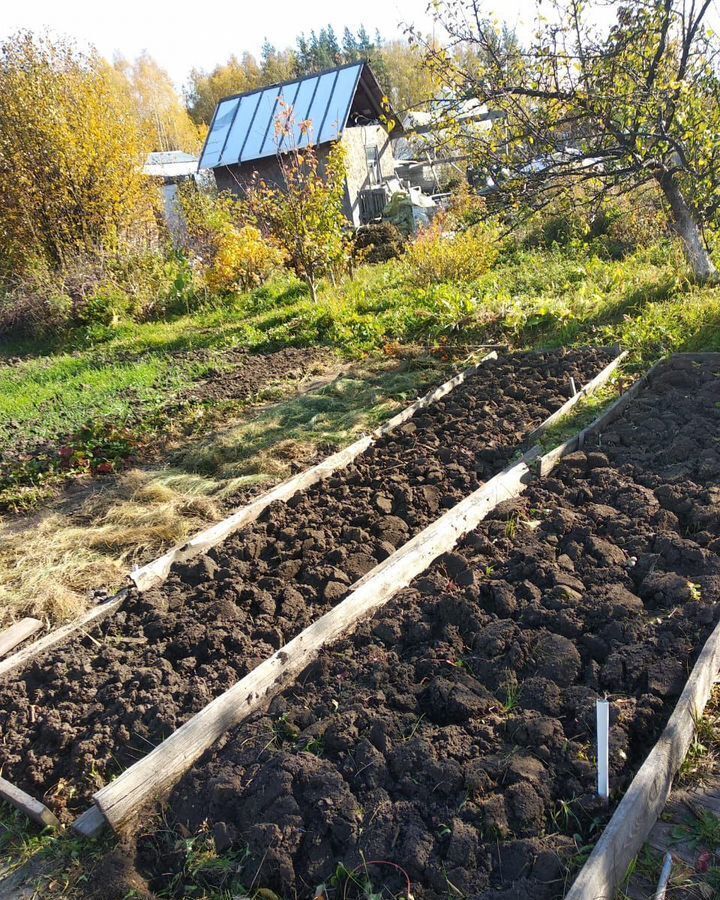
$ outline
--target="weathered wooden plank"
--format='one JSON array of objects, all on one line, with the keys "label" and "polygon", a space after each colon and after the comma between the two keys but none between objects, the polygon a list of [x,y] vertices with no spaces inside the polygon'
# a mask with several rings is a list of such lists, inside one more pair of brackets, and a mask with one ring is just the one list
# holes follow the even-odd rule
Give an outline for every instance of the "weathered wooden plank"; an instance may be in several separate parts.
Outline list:
[{"label": "weathered wooden plank", "polygon": [[531,442],[538,439],[563,418],[583,399],[595,392],[598,388],[605,384],[628,355],[628,351],[623,351],[616,356],[607,366],[563,404],[558,410],[547,418],[535,429],[528,436],[527,441]]},{"label": "weathered wooden plank", "polygon": [[72,824],[72,830],[84,837],[96,837],[105,829],[107,822],[97,806],[93,805],[80,815]]},{"label": "weathered wooden plank", "polygon": [[35,822],[46,827],[59,827],[59,822],[55,815],[43,804],[5,779],[0,776],[0,799],[4,800],[22,812]]},{"label": "weathered wooden plank", "polygon": [[640,378],[589,425],[560,445],[547,453],[539,461],[539,473],[542,478],[546,475],[557,465],[560,460],[569,454],[583,447],[586,439],[593,434],[601,434],[605,428],[622,415],[628,405],[649,383],[650,379],[663,361],[659,361],[652,366],[648,373]]},{"label": "weathered wooden plank", "polygon": [[702,714],[711,692],[716,674],[720,668],[720,623],[708,638],[692,671],[668,724],[631,783],[587,861],[566,896],[566,900],[612,900],[631,862],[647,839],[668,799],[673,779],[688,751],[695,731],[695,723]]},{"label": "weathered wooden plank", "polygon": [[42,621],[38,619],[30,617],[26,617],[14,623],[0,633],[0,657],[9,652],[22,642],[34,634],[43,627]]},{"label": "weathered wooden plank", "polygon": [[[460,537],[476,526],[494,505],[521,492],[532,478],[527,467],[540,453],[540,447],[533,447],[517,464],[510,466],[421,532],[353,586],[353,592],[340,604],[306,629],[284,648],[262,663],[244,679],[208,705],[148,755],[136,763],[111,784],[94,795],[95,805],[77,819],[73,827],[82,833],[97,834],[100,829],[97,811],[116,829],[131,818],[136,810],[152,799],[165,793],[192,764],[222,733],[241,721],[276,693],[314,658],[320,648],[353,628],[359,621],[388,600],[441,554],[454,547]],[[622,353],[578,393],[577,398],[590,394],[606,381],[624,358]],[[384,426],[388,430],[400,423],[392,420]],[[542,434],[546,429],[544,422],[533,434]]]},{"label": "weathered wooden plank", "polygon": [[51,632],[0,662],[0,676],[4,675],[65,640],[81,629],[98,624],[103,619],[116,611],[120,606],[128,593],[128,589],[122,589],[119,593],[105,602],[94,607],[78,618],[67,624]]},{"label": "weathered wooden plank", "polygon": [[[499,502],[518,495],[532,479],[528,464],[537,453],[537,449],[489,481],[426,528],[359,581],[350,595],[199,712],[151,752],[94,795],[94,803],[115,830],[128,822],[142,806],[167,792],[203,752],[223,734],[266,703],[313,660],[321,648],[350,633],[358,623],[384,604],[439,556],[455,547],[459,538],[476,526]],[[76,823],[81,829],[97,818],[89,811]]]}]

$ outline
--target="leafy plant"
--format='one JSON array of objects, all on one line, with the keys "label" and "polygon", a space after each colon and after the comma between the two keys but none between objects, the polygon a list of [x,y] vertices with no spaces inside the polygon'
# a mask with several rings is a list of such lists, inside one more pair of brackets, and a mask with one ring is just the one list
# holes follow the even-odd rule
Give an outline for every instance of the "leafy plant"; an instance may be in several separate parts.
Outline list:
[{"label": "leafy plant", "polygon": [[490,269],[499,255],[499,231],[494,226],[487,224],[478,224],[454,235],[443,232],[443,222],[441,218],[420,232],[415,241],[408,246],[403,261],[403,271],[408,282],[421,286],[442,282],[470,282],[480,277]]},{"label": "leafy plant", "polygon": [[343,211],[345,184],[345,149],[340,142],[334,143],[322,167],[314,146],[299,148],[312,127],[310,122],[295,122],[291,107],[286,106],[276,122],[276,138],[278,146],[278,160],[283,184],[275,185],[256,177],[248,189],[246,199],[248,214],[264,234],[276,242],[285,252],[290,263],[299,277],[308,285],[313,301],[317,300],[318,279],[323,275],[334,277],[346,268],[349,255],[349,247],[345,233],[346,221]]}]

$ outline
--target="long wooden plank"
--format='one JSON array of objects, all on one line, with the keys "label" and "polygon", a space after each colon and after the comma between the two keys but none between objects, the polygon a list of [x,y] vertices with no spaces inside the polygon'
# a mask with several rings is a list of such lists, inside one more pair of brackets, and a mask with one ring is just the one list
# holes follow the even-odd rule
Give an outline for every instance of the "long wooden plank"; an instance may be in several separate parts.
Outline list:
[{"label": "long wooden plank", "polygon": [[630,864],[645,842],[667,801],[674,777],[686,756],[695,732],[695,723],[702,714],[711,693],[716,675],[720,669],[720,623],[706,642],[687,682],[668,724],[631,783],[587,861],[566,895],[566,900],[612,900]]},{"label": "long wooden plank", "polygon": [[55,815],[44,805],[5,779],[0,776],[0,799],[4,800],[25,814],[34,821],[41,825],[48,827],[59,827],[59,822]]},{"label": "long wooden plank", "polygon": [[585,441],[590,435],[602,433],[606,427],[622,415],[629,403],[649,384],[652,377],[664,361],[662,360],[655,363],[647,373],[639,379],[590,424],[567,440],[562,444],[543,455],[539,461],[539,472],[541,477],[546,476],[558,463],[562,458],[584,446]]},{"label": "long wooden plank", "polygon": [[[142,806],[167,792],[190,767],[222,734],[242,721],[276,694],[315,658],[320,649],[340,637],[351,633],[358,623],[386,602],[441,555],[453,549],[460,538],[474,527],[499,503],[520,493],[532,479],[528,463],[538,452],[537,448],[520,461],[505,469],[422,531],[358,582],[351,594],[233,686],[210,703],[151,752],[94,795],[94,803],[109,824],[116,830],[129,821]],[[72,826],[82,834],[96,833],[97,812],[90,808]]]},{"label": "long wooden plank", "polygon": [[42,621],[38,619],[30,617],[26,617],[14,623],[0,633],[0,656],[4,655],[12,650],[23,641],[34,634],[43,627]]},{"label": "long wooden plank", "polygon": [[67,639],[81,629],[98,624],[101,620],[115,612],[121,605],[128,593],[128,589],[124,588],[109,600],[92,608],[77,619],[51,632],[4,660],[0,661],[0,677],[11,671],[22,666],[35,657]]},{"label": "long wooden plank", "polygon": [[[412,417],[415,413],[440,399],[464,382],[468,377],[478,372],[485,362],[498,357],[497,351],[490,351],[480,361],[424,395],[387,421],[382,426],[316,465],[288,479],[236,511],[227,518],[200,532],[183,545],[173,548],[155,560],[131,573],[129,578],[139,590],[144,591],[166,579],[173,564],[186,561],[205,552],[242,527],[255,521],[267,506],[276,501],[289,499],[297,493],[349,464],[375,441]],[[78,630],[97,623],[117,610],[127,595],[127,589],[122,589],[118,594],[69,623],[56,629],[12,656],[0,662],[0,677],[25,664],[35,657],[69,638]]]}]

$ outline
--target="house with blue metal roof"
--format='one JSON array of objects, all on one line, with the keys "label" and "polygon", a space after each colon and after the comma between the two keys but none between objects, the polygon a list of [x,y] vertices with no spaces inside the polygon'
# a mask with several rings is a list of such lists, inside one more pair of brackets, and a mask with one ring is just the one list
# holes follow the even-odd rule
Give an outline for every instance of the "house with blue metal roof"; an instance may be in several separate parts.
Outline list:
[{"label": "house with blue metal roof", "polygon": [[[213,170],[218,187],[241,195],[253,177],[283,186],[279,155],[291,149],[315,146],[321,165],[334,141],[340,141],[347,147],[347,166],[345,210],[349,220],[356,226],[377,217],[385,202],[384,180],[394,177],[395,164],[391,140],[403,130],[400,122],[390,108],[377,81],[367,62],[355,62],[330,70],[219,100],[201,156],[199,167]],[[289,120],[290,128],[278,127]]]}]

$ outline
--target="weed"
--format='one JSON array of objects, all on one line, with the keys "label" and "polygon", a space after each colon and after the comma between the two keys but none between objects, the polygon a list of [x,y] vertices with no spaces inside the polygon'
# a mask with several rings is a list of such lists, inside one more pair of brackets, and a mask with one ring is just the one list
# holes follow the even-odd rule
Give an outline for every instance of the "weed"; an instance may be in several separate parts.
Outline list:
[{"label": "weed", "polygon": [[702,846],[714,851],[720,848],[720,818],[711,812],[688,802],[688,806],[693,814],[694,818],[692,822],[677,825],[672,831],[672,837],[676,840],[689,843],[693,848]]},{"label": "weed", "polygon": [[517,682],[511,681],[506,684],[505,687],[506,698],[502,708],[503,713],[508,714],[510,713],[519,706],[519,701],[520,687]]}]

